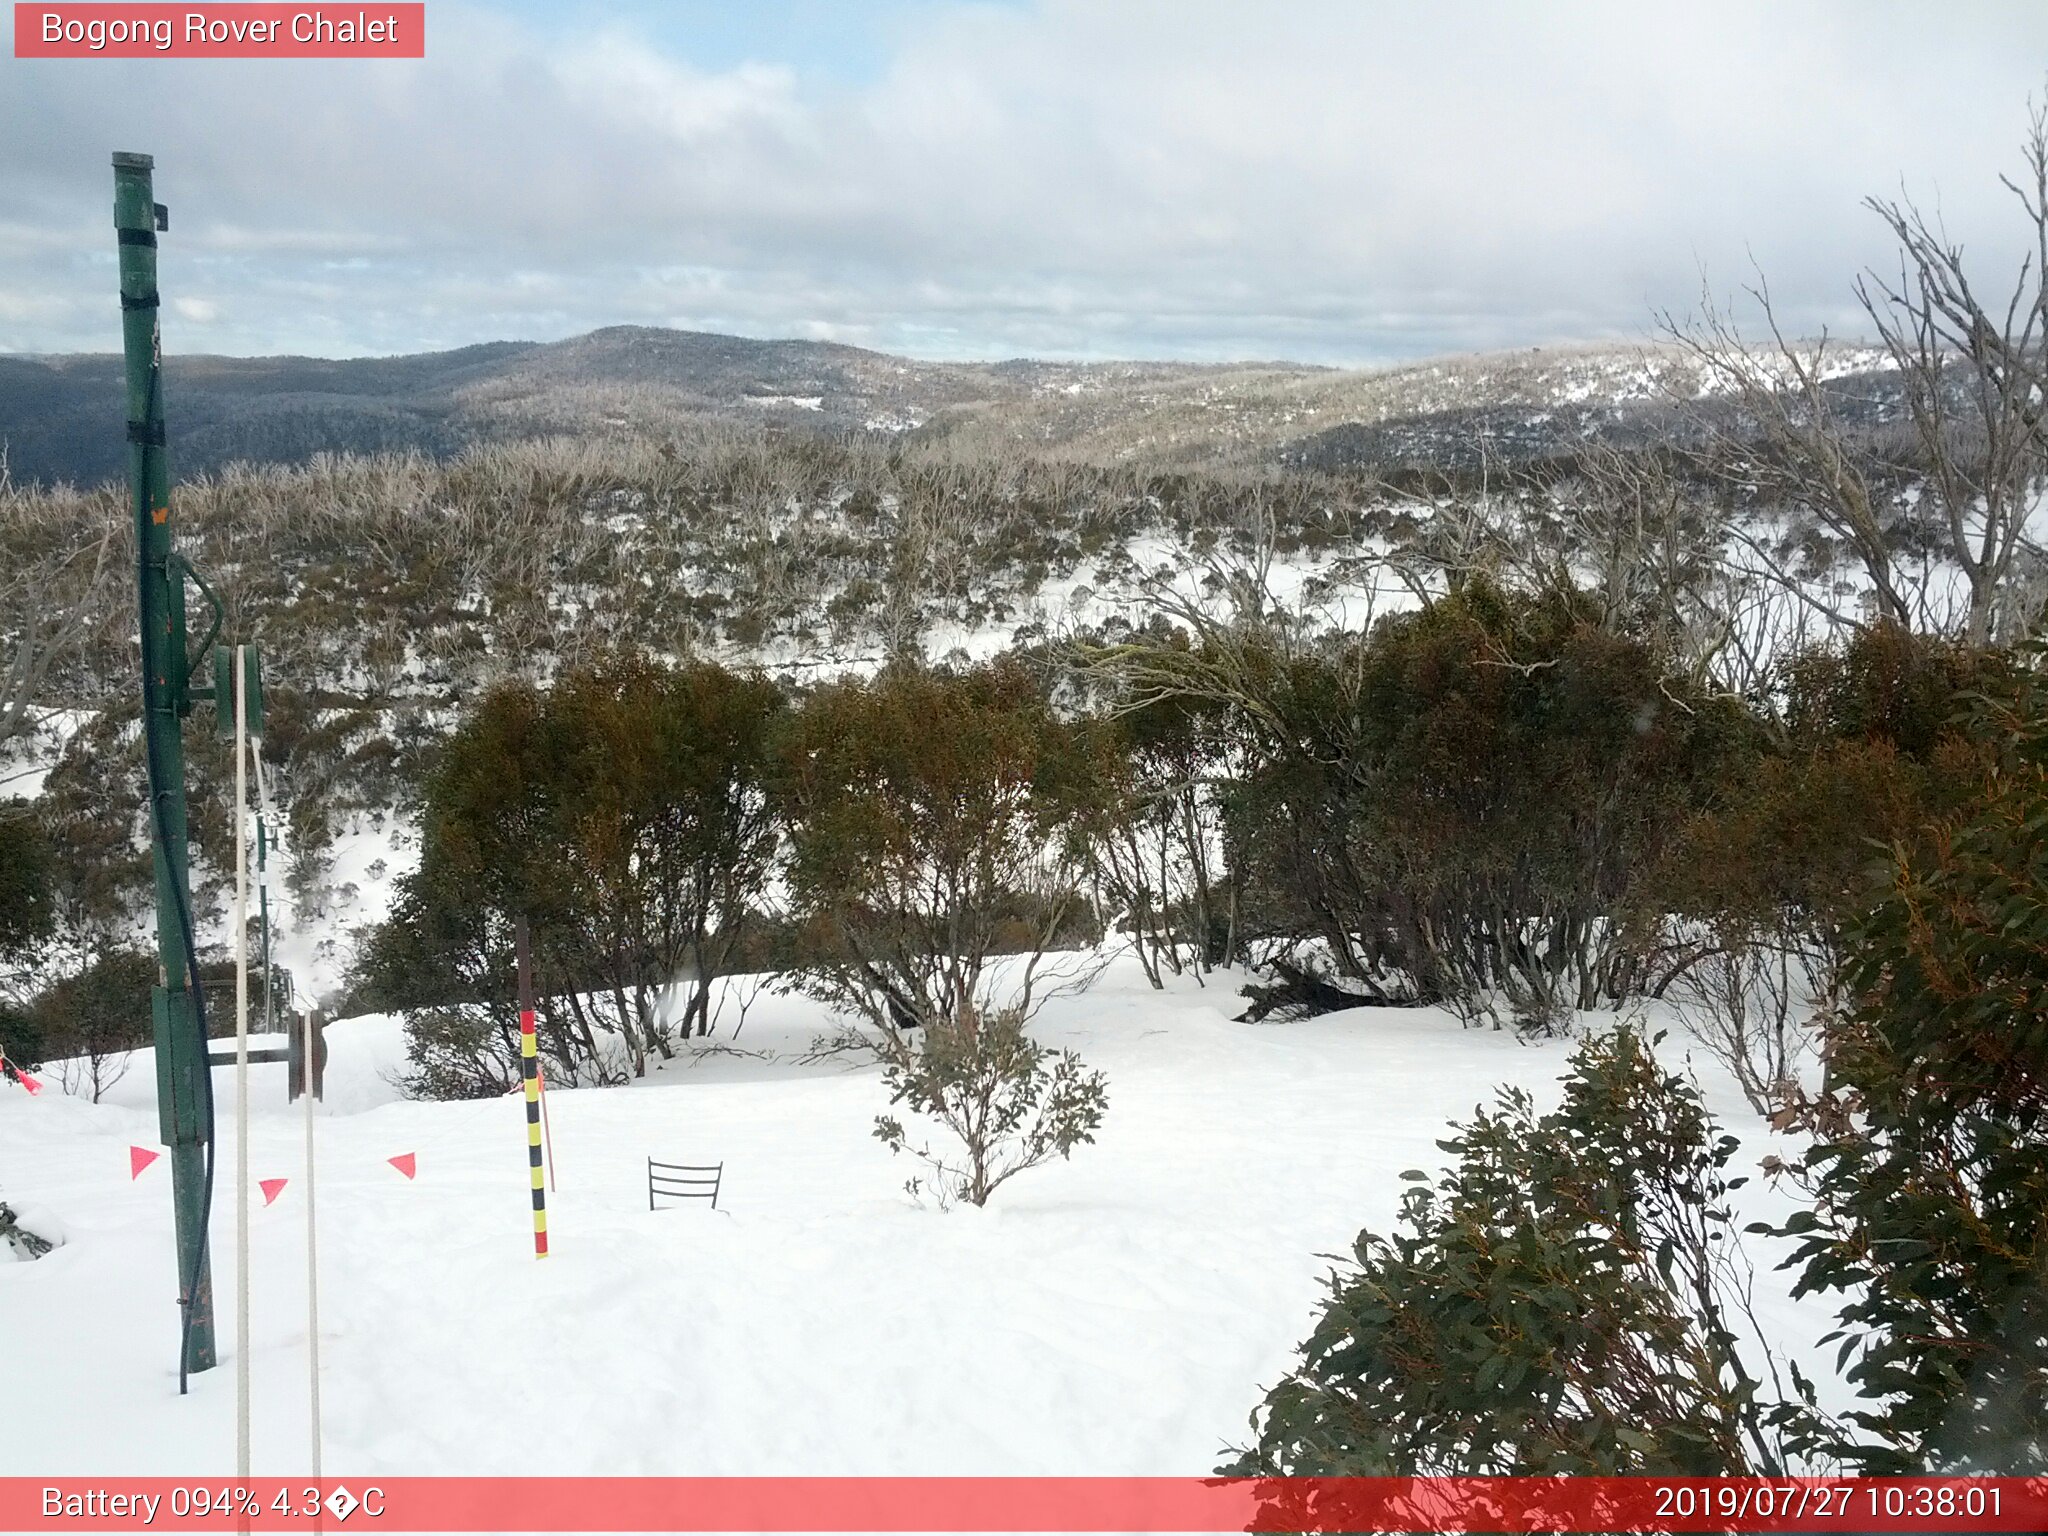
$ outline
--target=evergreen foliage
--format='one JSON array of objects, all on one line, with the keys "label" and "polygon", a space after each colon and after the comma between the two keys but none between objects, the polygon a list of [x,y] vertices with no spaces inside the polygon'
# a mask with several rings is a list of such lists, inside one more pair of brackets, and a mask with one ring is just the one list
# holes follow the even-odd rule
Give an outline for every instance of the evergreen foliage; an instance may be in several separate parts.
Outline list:
[{"label": "evergreen foliage", "polygon": [[822,686],[797,711],[785,743],[778,800],[787,835],[787,877],[796,915],[810,948],[806,979],[817,992],[889,1031],[1013,1011],[1027,1017],[1047,987],[1073,981],[1073,971],[1045,958],[1085,932],[1085,832],[1096,788],[1082,732],[1057,718],[1030,672],[1008,660],[957,672],[895,665],[870,680],[851,679]]},{"label": "evergreen foliage", "polygon": [[374,1006],[434,1006],[439,1012],[412,1021],[423,1067],[415,1091],[485,1093],[511,1068],[512,925],[526,917],[548,999],[547,1046],[566,1077],[613,1072],[599,1039],[616,1038],[633,1075],[643,1074],[651,1052],[672,1053],[676,1032],[709,1033],[711,993],[738,951],[761,898],[774,846],[767,785],[782,699],[772,684],[706,663],[668,667],[631,652],[573,671],[550,691],[510,682],[485,697],[444,748],[426,785],[421,866],[405,884],[395,916],[370,943],[358,976],[359,995]]},{"label": "evergreen foliage", "polygon": [[1225,774],[1229,747],[1218,711],[1188,696],[1167,696],[1143,702],[1097,722],[1092,742],[1099,781],[1087,841],[1094,884],[1155,988],[1163,986],[1163,973],[1205,972],[1232,960],[1234,889],[1222,865],[1223,835],[1217,786]]},{"label": "evergreen foliage", "polygon": [[153,1037],[151,991],[159,971],[154,956],[126,948],[111,948],[96,955],[83,970],[52,985],[36,997],[28,1010],[44,1058],[60,1061],[66,1091],[84,1091],[94,1102],[125,1073],[132,1050],[150,1044]]},{"label": "evergreen foliage", "polygon": [[1247,768],[1227,793],[1231,845],[1253,932],[1317,940],[1337,975],[1390,998],[1442,999],[1488,1011],[1499,1004],[1544,1032],[1566,1011],[1618,1000],[1642,983],[1646,952],[1658,939],[1653,874],[1673,829],[1711,798],[1748,725],[1739,703],[1685,688],[1649,641],[1600,626],[1585,599],[1570,589],[1528,596],[1473,580],[1452,596],[1313,653],[1251,653],[1237,669]]},{"label": "evergreen foliage", "polygon": [[2011,669],[1997,652],[1976,651],[1890,626],[1875,626],[1837,646],[1809,648],[1786,658],[1777,671],[1772,699],[1758,701],[1754,749],[1730,759],[1726,781],[1674,845],[1658,880],[1672,910],[1714,924],[1725,938],[1789,928],[1833,961],[1843,926],[1867,907],[1883,877],[1889,851],[1959,804],[1981,776],[1983,746],[1959,726],[1966,699],[1980,689],[1999,686]]},{"label": "evergreen foliage", "polygon": [[54,922],[53,891],[55,876],[53,855],[47,836],[28,808],[0,805],[0,965],[27,959],[35,947],[50,934]]},{"label": "evergreen foliage", "polygon": [[1896,845],[1885,889],[1845,933],[1846,1016],[1829,1044],[1834,1091],[1811,1111],[1822,1138],[1803,1163],[1814,1206],[1789,1220],[1801,1292],[1844,1293],[1838,1341],[1849,1378],[1872,1405],[1853,1417],[1867,1434],[1838,1448],[1875,1473],[1911,1473],[1934,1468],[2037,1474],[2048,1461],[2048,685],[2037,665],[1977,700],[1969,730],[1983,760],[1967,802],[1920,838]]},{"label": "evergreen foliage", "polygon": [[1733,1245],[1726,1170],[1738,1145],[1708,1118],[1692,1085],[1664,1071],[1634,1029],[1625,1026],[1576,1048],[1560,1109],[1538,1117],[1522,1090],[1511,1090],[1440,1145],[1459,1160],[1433,1182],[1416,1170],[1394,1235],[1360,1234],[1351,1268],[1332,1277],[1329,1297],[1293,1374],[1272,1389],[1252,1421],[1257,1439],[1221,1471],[1236,1476],[1335,1476],[1781,1473],[1786,1443],[1812,1417],[1806,1384],[1790,1402],[1764,1392],[1775,1371],[1743,1309],[1745,1271]]},{"label": "evergreen foliage", "polygon": [[1778,667],[1770,697],[1757,701],[1754,749],[1735,756],[1709,807],[1693,816],[1667,849],[1656,883],[1669,914],[1671,959],[1660,987],[1707,1048],[1727,1064],[1758,1112],[1787,1125],[1801,1099],[1800,1064],[1820,1046],[1818,1025],[1832,1015],[1845,932],[1883,888],[1892,848],[1923,843],[1933,822],[1960,804],[1982,776],[1987,748],[1961,728],[1958,714],[1972,689],[1994,685],[2010,671],[2004,658],[1879,625],[1834,646],[1798,652]]},{"label": "evergreen foliage", "polygon": [[4,1064],[0,1064],[0,1072],[11,1082],[22,1072],[33,1072],[43,1064],[42,1034],[28,1013],[0,1002],[0,1057],[4,1057]]},{"label": "evergreen foliage", "polygon": [[[932,1170],[941,1204],[960,1199],[981,1207],[1008,1178],[1055,1158],[1067,1159],[1076,1146],[1092,1142],[1106,1110],[1106,1080],[1070,1050],[1056,1054],[1029,1038],[1020,1011],[1012,1009],[983,1017],[965,1009],[956,1017],[932,1023],[912,1037],[888,1034],[881,1046],[890,1102],[935,1121],[959,1143],[959,1152],[933,1150],[927,1141],[912,1146],[912,1134],[894,1114],[877,1117],[875,1135],[896,1154],[909,1150]],[[915,1195],[923,1186],[915,1177],[907,1186]]]}]

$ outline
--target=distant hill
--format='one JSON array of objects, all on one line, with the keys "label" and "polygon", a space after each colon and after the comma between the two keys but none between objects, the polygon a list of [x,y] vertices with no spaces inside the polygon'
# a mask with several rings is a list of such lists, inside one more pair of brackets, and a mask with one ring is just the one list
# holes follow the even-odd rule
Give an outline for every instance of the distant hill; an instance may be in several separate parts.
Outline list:
[{"label": "distant hill", "polygon": [[[1519,458],[1596,437],[1653,438],[1666,429],[1668,390],[1691,391],[1689,369],[1674,352],[1634,347],[1569,347],[1447,359],[1355,372],[1284,363],[927,363],[833,343],[748,338],[638,327],[613,327],[557,343],[499,342],[439,353],[355,360],[173,356],[166,366],[166,407],[174,474],[190,476],[236,461],[295,464],[321,452],[449,454],[472,442],[539,436],[651,432],[709,420],[843,433],[911,434],[993,452],[1063,449],[1093,458],[1200,467],[1244,465],[1332,468],[1454,462],[1488,449]],[[17,483],[93,483],[125,473],[121,362],[115,355],[0,356],[0,440]]]},{"label": "distant hill", "polygon": [[[174,471],[182,476],[240,459],[262,462],[299,462],[321,451],[419,450],[438,455],[460,446],[467,433],[455,420],[459,391],[498,373],[532,344],[496,343],[445,353],[378,359],[171,357],[165,369],[166,414]],[[118,354],[40,357],[0,356],[0,434],[16,481],[90,483],[126,474],[122,362]]]}]

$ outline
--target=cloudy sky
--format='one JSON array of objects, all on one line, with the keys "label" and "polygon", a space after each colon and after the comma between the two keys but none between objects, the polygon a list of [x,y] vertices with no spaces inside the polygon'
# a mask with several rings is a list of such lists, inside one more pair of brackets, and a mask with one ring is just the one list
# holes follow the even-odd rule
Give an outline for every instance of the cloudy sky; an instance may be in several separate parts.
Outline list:
[{"label": "cloudy sky", "polygon": [[151,151],[174,222],[163,253],[166,346],[190,353],[362,355],[567,336],[615,322],[840,340],[927,357],[1272,358],[1363,364],[1437,353],[1647,334],[1652,313],[1746,281],[1753,258],[1796,327],[1858,330],[1850,279],[1887,250],[1863,196],[1911,190],[1992,273],[2016,267],[2020,229],[1999,172],[2017,172],[2029,101],[2048,85],[2048,4],[2028,3],[1498,4],[1362,0],[682,0],[643,4],[429,4],[425,61],[21,61],[0,50],[0,352],[111,351],[117,344],[108,150]]}]

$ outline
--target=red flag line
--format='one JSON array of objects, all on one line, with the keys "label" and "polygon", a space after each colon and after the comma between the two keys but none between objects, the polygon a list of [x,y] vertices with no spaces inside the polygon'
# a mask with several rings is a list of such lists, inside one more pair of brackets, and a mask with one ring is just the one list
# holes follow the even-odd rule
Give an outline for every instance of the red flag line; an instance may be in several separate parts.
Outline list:
[{"label": "red flag line", "polygon": [[[129,1148],[131,1180],[138,1179],[162,1154],[157,1150],[132,1144]],[[417,1154],[409,1152],[388,1158],[384,1160],[408,1180],[417,1178]],[[264,1205],[271,1204],[289,1181],[284,1178],[259,1180],[259,1186],[264,1194]]]},{"label": "red flag line", "polygon": [[30,1097],[41,1093],[42,1086],[39,1080],[16,1063],[9,1061],[6,1056],[4,1050],[0,1050],[0,1080],[16,1082]]}]

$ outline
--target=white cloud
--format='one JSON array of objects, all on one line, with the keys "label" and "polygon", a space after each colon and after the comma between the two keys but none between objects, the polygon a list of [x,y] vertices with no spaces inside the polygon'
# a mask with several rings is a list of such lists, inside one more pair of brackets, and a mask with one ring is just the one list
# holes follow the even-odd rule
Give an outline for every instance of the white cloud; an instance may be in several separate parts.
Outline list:
[{"label": "white cloud", "polygon": [[616,26],[586,38],[537,33],[496,14],[440,4],[424,63],[0,62],[0,347],[50,349],[111,346],[100,256],[107,149],[151,148],[175,215],[164,279],[202,285],[222,307],[207,344],[242,351],[400,350],[641,320],[967,354],[1248,355],[1348,360],[1643,331],[1651,306],[1687,306],[1702,263],[1722,286],[1742,280],[1752,251],[1799,326],[1855,324],[1849,279],[1885,247],[1860,198],[1906,185],[1940,206],[1952,229],[1990,263],[2017,256],[2003,188],[2048,51],[2048,8],[1993,5],[1463,5],[1051,0],[1031,8],[920,10],[880,75],[853,86],[767,62],[709,71]]}]

